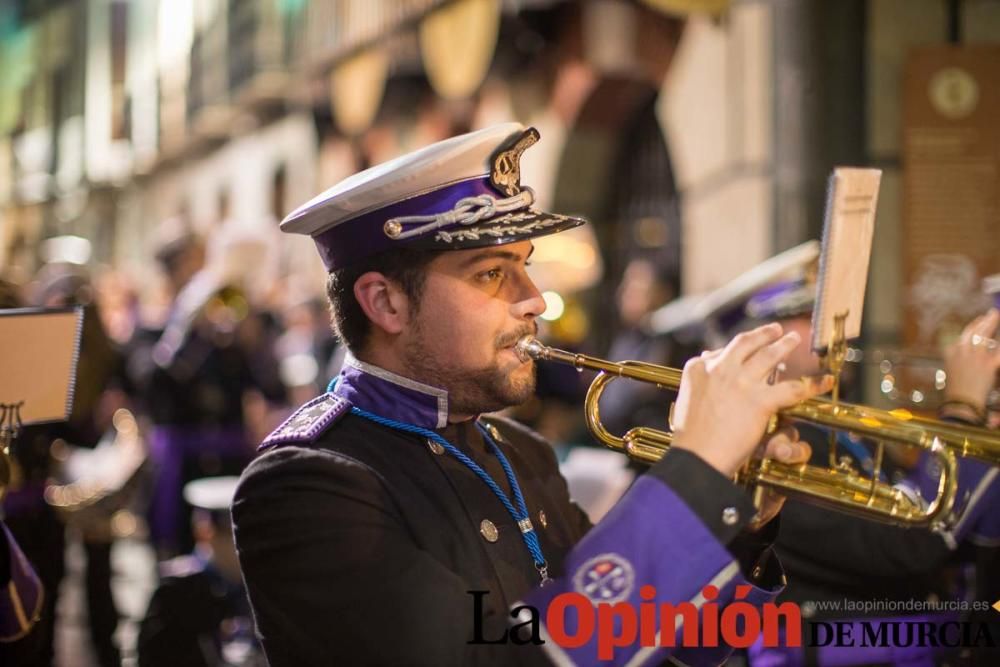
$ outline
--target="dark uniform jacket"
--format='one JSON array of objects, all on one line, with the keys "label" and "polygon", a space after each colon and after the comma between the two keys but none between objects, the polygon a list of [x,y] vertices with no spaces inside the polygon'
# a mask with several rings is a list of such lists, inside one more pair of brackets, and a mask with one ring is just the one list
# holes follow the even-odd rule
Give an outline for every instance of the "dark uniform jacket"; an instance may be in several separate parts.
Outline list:
[{"label": "dark uniform jacket", "polygon": [[[595,642],[564,650],[550,640],[543,645],[498,644],[507,634],[511,608],[523,602],[540,609],[542,637],[546,636],[545,609],[559,592],[577,591],[596,602],[621,600],[638,605],[638,587],[653,584],[659,601],[691,601],[709,581],[720,587],[719,601],[724,604],[738,583],[751,584],[740,569],[758,575],[748,601],[769,600],[782,580],[780,568],[758,537],[736,538],[753,513],[748,496],[692,454],[674,451],[632,488],[607,519],[594,527],[570,498],[551,448],[535,434],[510,420],[483,416],[515,472],[553,581],[544,588],[516,523],[492,491],[460,461],[423,436],[375,423],[356,413],[357,408],[434,430],[479,464],[510,495],[504,472],[474,423],[447,424],[447,395],[350,358],[334,391],[307,404],[264,442],[266,451],[246,469],[233,505],[235,539],[261,641],[272,667],[343,664],[430,665],[595,663]],[[655,665],[664,659],[667,649],[640,650],[636,643],[615,653],[616,660]],[[725,647],[687,655],[687,662],[717,662],[729,652]],[[587,588],[588,578],[613,566],[628,575]],[[477,637],[492,644],[469,644]]]}]

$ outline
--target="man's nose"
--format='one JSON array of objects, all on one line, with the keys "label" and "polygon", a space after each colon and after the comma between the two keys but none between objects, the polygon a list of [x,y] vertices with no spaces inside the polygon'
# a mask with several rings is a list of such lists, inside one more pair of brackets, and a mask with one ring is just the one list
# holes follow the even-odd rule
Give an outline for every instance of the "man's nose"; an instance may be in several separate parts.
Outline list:
[{"label": "man's nose", "polygon": [[520,319],[533,319],[541,315],[546,309],[546,302],[532,280],[526,275],[522,275],[518,284],[516,297],[513,303],[513,307],[514,315]]}]

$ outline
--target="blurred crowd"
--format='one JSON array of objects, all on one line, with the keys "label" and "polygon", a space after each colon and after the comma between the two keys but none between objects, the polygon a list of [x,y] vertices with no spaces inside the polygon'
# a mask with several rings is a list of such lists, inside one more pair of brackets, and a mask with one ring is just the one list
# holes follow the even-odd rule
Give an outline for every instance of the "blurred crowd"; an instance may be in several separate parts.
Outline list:
[{"label": "blurred crowd", "polygon": [[[25,426],[11,445],[15,473],[3,504],[3,516],[13,536],[35,568],[46,590],[41,620],[15,665],[52,664],[67,540],[77,540],[84,546],[86,618],[94,655],[101,666],[122,664],[123,649],[115,639],[120,614],[112,594],[111,547],[118,538],[147,541],[156,556],[161,583],[213,572],[204,605],[185,608],[188,617],[197,609],[207,614],[204,632],[186,632],[188,646],[177,637],[177,593],[155,594],[140,630],[138,652],[127,646],[126,659],[137,657],[139,664],[217,664],[197,642],[207,637],[216,644],[219,619],[242,614],[240,637],[248,641],[252,634],[228,526],[228,510],[235,478],[254,455],[256,445],[301,402],[319,393],[339,366],[338,349],[329,326],[325,302],[314,298],[254,299],[238,276],[260,259],[259,241],[244,238],[202,239],[180,219],[164,222],[152,253],[163,287],[144,300],[128,275],[111,269],[92,270],[60,251],[60,244],[78,245],[82,239],[55,239],[48,247],[49,260],[29,282],[0,282],[0,309],[82,307],[84,314],[74,400],[66,423]],[[187,488],[202,477],[234,481],[205,500]]]}]

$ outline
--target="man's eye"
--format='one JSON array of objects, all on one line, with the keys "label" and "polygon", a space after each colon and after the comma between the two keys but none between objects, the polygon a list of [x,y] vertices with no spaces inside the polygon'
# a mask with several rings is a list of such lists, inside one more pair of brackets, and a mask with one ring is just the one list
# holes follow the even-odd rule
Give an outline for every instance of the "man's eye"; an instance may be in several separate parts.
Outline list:
[{"label": "man's eye", "polygon": [[481,273],[477,276],[481,282],[492,282],[501,279],[504,275],[502,269],[492,269]]}]

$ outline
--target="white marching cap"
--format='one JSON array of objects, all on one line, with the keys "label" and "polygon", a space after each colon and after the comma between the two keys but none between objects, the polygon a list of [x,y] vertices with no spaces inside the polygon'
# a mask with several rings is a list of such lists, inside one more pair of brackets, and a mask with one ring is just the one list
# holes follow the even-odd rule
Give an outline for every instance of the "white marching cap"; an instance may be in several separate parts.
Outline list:
[{"label": "white marching cap", "polygon": [[312,236],[326,267],[331,271],[384,251],[405,246],[442,250],[451,250],[505,244],[561,231],[584,223],[581,219],[535,210],[533,192],[520,184],[520,156],[541,137],[536,130],[516,123],[504,123],[442,141],[355,174],[294,210],[281,224],[281,231]]},{"label": "white marching cap", "polygon": [[691,328],[713,318],[722,317],[731,313],[742,319],[744,307],[750,298],[766,287],[784,279],[800,277],[807,267],[818,259],[821,245],[815,240],[810,240],[774,256],[757,265],[713,291],[702,295],[689,295],[669,303],[650,314],[647,327],[651,334],[667,334]]}]

